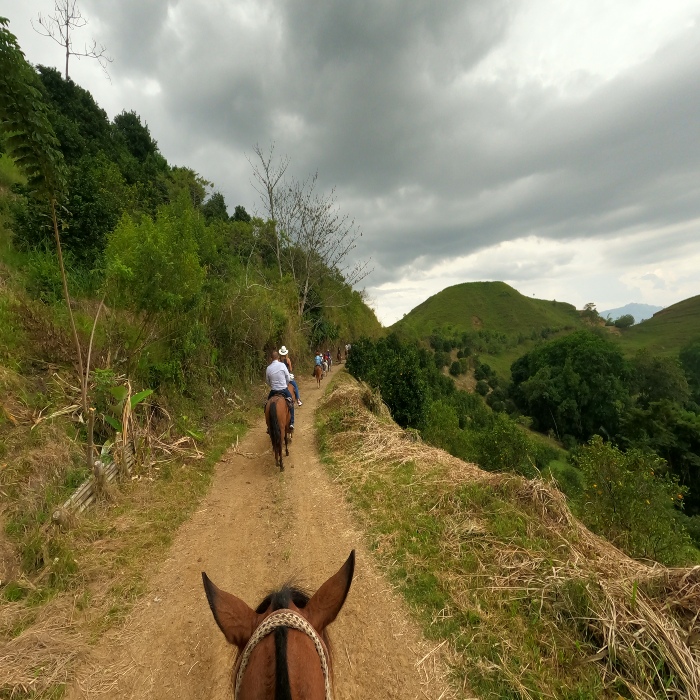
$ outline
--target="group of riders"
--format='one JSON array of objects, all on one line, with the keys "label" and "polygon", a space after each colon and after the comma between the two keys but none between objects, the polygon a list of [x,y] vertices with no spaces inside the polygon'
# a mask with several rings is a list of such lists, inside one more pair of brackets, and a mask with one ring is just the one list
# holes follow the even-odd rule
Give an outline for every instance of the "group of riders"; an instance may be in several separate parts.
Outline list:
[{"label": "group of riders", "polygon": [[[295,401],[297,406],[302,406],[299,389],[293,373],[293,365],[287,348],[283,345],[279,350],[274,350],[271,354],[271,361],[266,370],[266,382],[270,388],[268,400],[275,395],[283,395],[287,398],[290,409],[291,419],[290,430],[294,431],[294,417]],[[314,367],[320,366],[324,374],[331,371],[333,362],[331,350],[323,352],[317,350],[314,360]],[[337,362],[341,362],[342,355],[340,345],[337,351]],[[351,346],[348,343],[345,347],[345,357],[346,361]],[[290,390],[290,385],[293,389],[294,396]]]}]

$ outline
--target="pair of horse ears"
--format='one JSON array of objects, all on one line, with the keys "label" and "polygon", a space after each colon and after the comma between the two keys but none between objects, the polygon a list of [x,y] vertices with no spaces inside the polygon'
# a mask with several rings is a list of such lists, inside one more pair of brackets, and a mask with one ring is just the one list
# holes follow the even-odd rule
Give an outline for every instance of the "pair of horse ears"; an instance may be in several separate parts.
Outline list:
[{"label": "pair of horse ears", "polygon": [[[202,572],[203,582],[210,608],[218,625],[228,642],[242,650],[258,626],[264,618],[264,614],[258,614],[243,601],[234,595],[220,589]],[[353,576],[355,561],[355,551],[353,550],[341,569],[324,583],[311,598],[301,612],[319,634],[335,620],[343,605],[349,591]]]}]

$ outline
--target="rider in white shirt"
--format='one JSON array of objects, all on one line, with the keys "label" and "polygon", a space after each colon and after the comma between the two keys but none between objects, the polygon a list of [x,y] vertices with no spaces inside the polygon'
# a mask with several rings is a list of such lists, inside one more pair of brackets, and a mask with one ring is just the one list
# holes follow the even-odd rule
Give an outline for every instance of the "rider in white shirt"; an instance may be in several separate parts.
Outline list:
[{"label": "rider in white shirt", "polygon": [[290,380],[290,374],[285,364],[279,361],[279,355],[276,350],[271,353],[271,362],[266,371],[266,382],[270,387],[271,390],[268,395],[268,400],[275,394],[282,394],[290,399],[291,413],[291,423],[290,428],[294,430],[294,400],[288,388]]}]

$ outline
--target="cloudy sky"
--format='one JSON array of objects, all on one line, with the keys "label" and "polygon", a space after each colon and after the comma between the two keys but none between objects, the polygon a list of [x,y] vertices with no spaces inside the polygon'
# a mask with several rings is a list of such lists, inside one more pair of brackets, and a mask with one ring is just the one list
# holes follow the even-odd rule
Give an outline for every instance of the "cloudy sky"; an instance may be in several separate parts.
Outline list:
[{"label": "cloudy sky", "polygon": [[[665,306],[700,293],[700,0],[437,0],[117,0],[78,0],[89,25],[74,35],[77,47],[96,38],[113,58],[108,81],[93,60],[72,61],[71,77],[90,91],[111,117],[125,109],[141,114],[169,162],[194,168],[224,194],[230,210],[242,203],[250,213],[260,209],[247,160],[255,143],[289,157],[295,177],[317,171],[324,190],[335,186],[342,211],[355,218],[363,232],[357,256],[372,259],[373,272],[363,282],[381,321],[388,324],[443,287],[465,281],[504,280],[526,295],[610,308],[634,301]],[[53,0],[0,0],[0,15],[7,16],[30,62],[63,67],[62,49],[34,32],[29,20],[53,11]]]}]

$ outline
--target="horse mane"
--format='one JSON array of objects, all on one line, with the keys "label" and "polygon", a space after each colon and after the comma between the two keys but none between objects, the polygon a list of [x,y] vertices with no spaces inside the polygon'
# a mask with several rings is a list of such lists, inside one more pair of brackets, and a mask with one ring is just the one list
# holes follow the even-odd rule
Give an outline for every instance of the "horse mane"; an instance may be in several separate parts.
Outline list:
[{"label": "horse mane", "polygon": [[[292,700],[287,661],[287,644],[288,630],[285,626],[274,629],[275,653],[275,700]],[[256,608],[256,613],[262,614],[268,610],[273,611],[289,608],[291,602],[299,609],[303,609],[310,599],[309,593],[287,581],[280,589],[272,592],[266,596]],[[331,645],[325,629],[320,635],[327,649],[329,668],[331,665]]]}]

